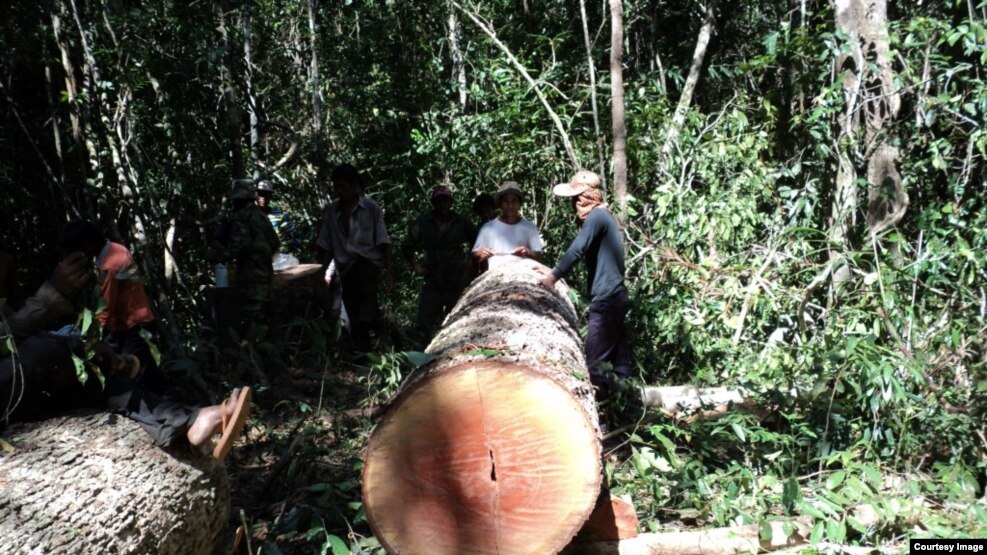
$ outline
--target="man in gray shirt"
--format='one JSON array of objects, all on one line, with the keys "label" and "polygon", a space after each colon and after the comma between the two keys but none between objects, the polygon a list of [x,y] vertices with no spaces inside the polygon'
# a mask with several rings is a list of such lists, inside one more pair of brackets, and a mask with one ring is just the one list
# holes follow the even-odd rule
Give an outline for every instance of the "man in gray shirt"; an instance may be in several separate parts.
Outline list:
[{"label": "man in gray shirt", "polygon": [[[598,397],[605,398],[614,384],[613,376],[623,379],[631,376],[631,354],[624,321],[628,310],[628,296],[624,284],[624,249],[618,224],[603,200],[600,188],[601,178],[593,172],[584,170],[576,173],[569,182],[557,185],[553,190],[556,195],[568,198],[582,223],[579,232],[562,257],[551,271],[545,271],[541,284],[550,288],[569,271],[578,260],[585,259],[591,299],[589,310],[587,336],[585,340],[584,351],[592,382],[598,389]],[[609,364],[612,374],[606,372],[604,363]]]},{"label": "man in gray shirt", "polygon": [[383,212],[377,203],[363,195],[362,178],[356,168],[349,164],[342,164],[333,169],[331,174],[336,200],[326,207],[324,220],[316,241],[319,260],[325,265],[334,260],[342,281],[342,301],[350,320],[350,329],[354,350],[368,353],[371,349],[371,334],[380,331],[380,310],[378,298],[379,285],[382,278],[389,291],[393,291],[393,282],[390,239],[384,224]]}]

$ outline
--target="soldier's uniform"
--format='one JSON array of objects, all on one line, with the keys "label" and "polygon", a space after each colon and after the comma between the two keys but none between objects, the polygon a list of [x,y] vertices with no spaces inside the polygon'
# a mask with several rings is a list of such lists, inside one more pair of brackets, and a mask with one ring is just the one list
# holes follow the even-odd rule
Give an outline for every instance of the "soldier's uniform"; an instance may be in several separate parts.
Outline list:
[{"label": "soldier's uniform", "polygon": [[235,287],[241,321],[246,326],[259,320],[271,295],[271,286],[273,277],[272,256],[279,248],[279,240],[267,217],[255,203],[256,193],[252,180],[241,179],[234,182],[233,190],[229,198],[236,204],[230,219],[229,238],[226,246],[214,245],[209,257],[216,261],[235,261],[236,267]]},{"label": "soldier's uniform", "polygon": [[[434,335],[446,314],[453,308],[467,283],[468,273],[468,252],[476,233],[471,223],[451,210],[442,222],[434,210],[422,215],[413,222],[404,245],[406,256],[416,256],[417,252],[424,252],[424,282],[421,290],[417,318],[419,330],[427,340]],[[447,187],[437,188],[441,193],[433,193],[433,199],[446,193],[451,200],[451,193]]]},{"label": "soldier's uniform", "polygon": [[[265,207],[260,208],[265,214],[276,233],[280,241],[281,252],[286,253],[297,253],[301,251],[302,243],[298,229],[290,215],[286,210],[275,208],[269,205]],[[269,199],[274,196],[273,184],[267,180],[260,180],[257,185],[258,194],[267,194]]]}]

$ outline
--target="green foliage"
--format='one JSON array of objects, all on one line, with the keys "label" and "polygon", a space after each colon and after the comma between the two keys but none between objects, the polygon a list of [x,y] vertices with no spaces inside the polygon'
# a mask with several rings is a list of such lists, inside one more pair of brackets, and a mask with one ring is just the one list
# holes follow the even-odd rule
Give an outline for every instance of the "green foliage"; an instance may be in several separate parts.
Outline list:
[{"label": "green foliage", "polygon": [[[646,527],[658,529],[670,520],[699,525],[757,524],[765,538],[777,518],[813,517],[812,540],[877,546],[909,534],[943,536],[984,533],[984,446],[987,213],[983,191],[987,150],[984,4],[903,2],[891,7],[890,48],[903,106],[884,132],[900,152],[897,168],[910,201],[903,220],[876,238],[864,225],[868,191],[862,185],[855,223],[845,245],[831,236],[837,152],[850,152],[864,186],[866,143],[839,136],[847,100],[833,62],[853,44],[834,29],[830,3],[720,2],[699,86],[675,140],[667,140],[675,106],[690,69],[699,19],[695,2],[625,2],[624,73],[630,196],[625,229],[635,357],[641,382],[742,387],[772,413],[763,419],[736,410],[717,420],[675,421],[647,413],[607,472],[612,487],[631,494]],[[19,32],[1,34],[0,139],[0,223],[5,250],[39,254],[18,277],[40,283],[58,257],[55,240],[66,217],[81,215],[101,221],[119,239],[134,245],[155,298],[167,298],[193,361],[161,360],[165,369],[208,368],[226,379],[263,359],[322,373],[341,359],[336,327],[323,310],[290,314],[261,338],[225,346],[205,318],[210,269],[204,258],[205,236],[221,219],[228,182],[239,172],[272,178],[281,204],[312,241],[328,197],[325,170],[344,160],[366,169],[367,192],[383,205],[394,245],[400,244],[412,219],[428,208],[427,190],[441,180],[453,183],[457,211],[467,215],[473,195],[514,179],[528,192],[524,216],[540,225],[549,264],[557,258],[575,233],[571,215],[549,188],[573,171],[556,128],[527,80],[481,30],[459,11],[458,48],[464,53],[466,103],[460,101],[447,2],[317,2],[315,36],[309,35],[308,2],[259,0],[219,11],[215,3],[79,3],[78,26],[69,2],[0,6],[0,21]],[[470,4],[528,71],[562,122],[583,165],[596,168],[597,151],[610,152],[608,13],[605,4],[587,5],[603,138],[596,136],[579,10],[574,2]],[[305,483],[302,500],[287,509],[264,551],[380,553],[359,505],[356,454],[369,433],[369,421],[338,423],[345,479]],[[427,363],[400,341],[413,320],[418,282],[399,264],[396,290],[384,303],[391,334],[360,375],[361,399],[325,403],[335,409],[383,405],[414,367]],[[311,418],[321,413],[320,404],[286,402]],[[67,92],[62,47],[78,89]],[[868,525],[855,510],[868,505],[880,518]],[[312,94],[321,95],[320,131],[313,120]],[[165,278],[165,252],[175,256],[177,274]],[[851,277],[838,285],[832,276],[844,264]],[[258,143],[251,147],[250,110],[254,110]],[[251,36],[250,87],[244,45]],[[317,55],[320,80],[312,81],[312,54]]]}]

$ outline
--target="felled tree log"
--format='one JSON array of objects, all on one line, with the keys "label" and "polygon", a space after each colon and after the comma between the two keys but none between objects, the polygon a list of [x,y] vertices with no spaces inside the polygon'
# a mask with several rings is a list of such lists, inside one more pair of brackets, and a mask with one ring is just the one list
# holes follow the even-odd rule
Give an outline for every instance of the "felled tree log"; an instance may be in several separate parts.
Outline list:
[{"label": "felled tree log", "polygon": [[427,350],[437,359],[413,373],[384,413],[369,441],[363,475],[363,498],[370,526],[388,552],[406,554],[542,554],[559,552],[571,539],[591,512],[600,492],[601,464],[598,418],[579,339],[577,316],[563,286],[553,291],[540,286],[531,261],[520,261],[486,272],[468,288]]},{"label": "felled tree log", "polygon": [[645,407],[654,407],[673,412],[690,412],[703,407],[716,406],[731,403],[743,403],[747,394],[742,390],[722,387],[701,389],[690,386],[667,386],[663,387],[645,386],[642,391],[642,402]]},{"label": "felled tree log", "polygon": [[760,537],[761,528],[757,525],[728,527],[703,530],[640,534],[633,538],[618,541],[574,543],[565,551],[564,555],[736,555],[743,553],[758,553],[764,551],[775,551],[780,549],[803,544],[809,536],[810,530],[806,522],[794,521],[790,523],[794,528],[794,532],[790,537],[785,534],[785,522],[770,522],[773,537],[769,540],[765,540]]},{"label": "felled tree log", "polygon": [[99,553],[136,554],[156,553],[182,555],[211,553],[219,532],[225,528],[229,504],[229,487],[223,466],[186,446],[165,450],[154,446],[151,438],[134,422],[115,415],[100,413],[65,417],[15,426],[2,435],[6,444],[0,456],[0,553],[62,554]]},{"label": "felled tree log", "polygon": [[702,389],[691,386],[666,386],[662,387],[646,386],[641,390],[642,406],[657,409],[669,417],[686,422],[692,422],[698,420],[719,418],[737,410],[747,411],[763,418],[775,410],[775,407],[758,406],[751,398],[750,392],[740,388],[715,387]]}]

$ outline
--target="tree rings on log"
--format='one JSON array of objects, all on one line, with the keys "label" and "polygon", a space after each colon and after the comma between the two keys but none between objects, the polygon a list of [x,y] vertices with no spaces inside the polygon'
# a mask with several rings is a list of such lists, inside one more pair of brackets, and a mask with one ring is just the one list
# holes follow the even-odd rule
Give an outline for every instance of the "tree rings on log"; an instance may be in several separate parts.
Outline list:
[{"label": "tree rings on log", "polygon": [[531,261],[484,274],[464,295],[429,349],[438,359],[412,376],[379,422],[369,442],[363,474],[363,496],[368,519],[378,539],[390,554],[554,554],[566,546],[589,515],[600,492],[601,466],[598,424],[590,386],[577,376],[586,374],[571,304],[559,292],[540,287]]}]

